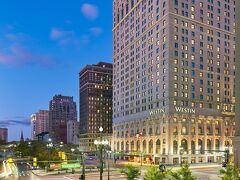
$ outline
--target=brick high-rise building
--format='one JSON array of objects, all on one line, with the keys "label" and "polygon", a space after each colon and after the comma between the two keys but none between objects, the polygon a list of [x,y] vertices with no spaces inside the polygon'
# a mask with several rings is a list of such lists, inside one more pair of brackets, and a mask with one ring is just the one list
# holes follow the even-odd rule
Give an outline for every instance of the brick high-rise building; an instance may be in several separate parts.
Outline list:
[{"label": "brick high-rise building", "polygon": [[53,97],[49,104],[49,128],[50,136],[56,141],[62,141],[65,143],[67,143],[67,122],[70,121],[77,121],[77,115],[76,104],[73,99],[73,97],[67,96],[57,95]]},{"label": "brick high-rise building", "polygon": [[32,134],[31,132],[32,140],[37,140],[37,135],[42,133],[45,132],[49,132],[49,111],[47,110],[39,110],[39,111],[31,115],[31,128]]},{"label": "brick high-rise building", "polygon": [[88,65],[82,69],[79,75],[80,85],[80,149],[88,151],[94,150],[96,149],[93,143],[94,139],[99,136],[99,128],[103,126],[103,133],[108,136],[112,134],[112,64],[104,62],[100,62],[95,65]]},{"label": "brick high-rise building", "polygon": [[6,128],[0,128],[0,140],[4,142],[8,142],[8,129]]},{"label": "brick high-rise building", "polygon": [[113,35],[114,48],[113,99],[113,137],[112,150],[127,152],[136,152],[135,155],[129,154],[128,158],[139,161],[141,152],[145,161],[149,161],[173,163],[179,163],[181,159],[190,163],[199,162],[210,162],[222,161],[223,151],[229,148],[232,152],[232,137],[234,133],[234,120],[235,98],[234,88],[235,72],[235,0],[170,0],[114,0]]}]

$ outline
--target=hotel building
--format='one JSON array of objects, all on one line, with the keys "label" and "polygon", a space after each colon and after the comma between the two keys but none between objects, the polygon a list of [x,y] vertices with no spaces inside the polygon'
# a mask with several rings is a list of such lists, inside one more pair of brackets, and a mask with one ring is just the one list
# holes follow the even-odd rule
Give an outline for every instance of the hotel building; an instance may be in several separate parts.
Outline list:
[{"label": "hotel building", "polygon": [[[101,135],[107,138],[111,138],[112,134],[112,67],[112,63],[101,62],[92,65],[88,65],[83,68],[79,74],[80,88],[79,86],[80,102],[80,149],[83,151],[96,151],[96,147],[93,142]],[[104,128],[102,134],[100,134],[99,129],[100,127]]]},{"label": "hotel building", "polygon": [[125,158],[138,162],[143,155],[143,162],[168,163],[178,163],[183,160],[192,163],[222,161],[226,149],[232,150],[232,138],[234,134],[234,114],[235,96],[234,92],[235,70],[235,0],[230,0],[114,0],[113,34],[114,54],[113,79],[113,129],[112,150],[125,153]]}]

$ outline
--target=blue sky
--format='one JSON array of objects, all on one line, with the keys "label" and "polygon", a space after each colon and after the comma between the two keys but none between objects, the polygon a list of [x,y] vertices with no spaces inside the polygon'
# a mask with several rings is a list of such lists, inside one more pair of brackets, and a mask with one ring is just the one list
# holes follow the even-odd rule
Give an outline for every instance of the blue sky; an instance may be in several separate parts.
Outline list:
[{"label": "blue sky", "polygon": [[16,0],[2,0],[0,8],[0,93],[0,127],[9,127],[9,140],[19,140],[21,130],[24,130],[24,137],[30,137],[30,115],[40,109],[48,109],[49,100],[56,94],[60,94],[73,96],[78,105],[79,100],[78,87],[78,74],[83,65],[95,63],[99,61],[112,61],[112,0],[50,0],[37,0],[39,1],[27,0],[22,1]]}]

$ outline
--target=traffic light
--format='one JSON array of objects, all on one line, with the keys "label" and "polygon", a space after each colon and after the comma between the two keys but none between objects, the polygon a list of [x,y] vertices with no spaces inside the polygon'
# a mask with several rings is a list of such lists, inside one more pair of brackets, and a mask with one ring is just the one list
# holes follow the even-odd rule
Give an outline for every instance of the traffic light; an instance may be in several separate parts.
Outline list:
[{"label": "traffic light", "polygon": [[60,151],[59,150],[58,155],[61,159],[62,155],[62,152]]},{"label": "traffic light", "polygon": [[33,159],[33,166],[36,167],[37,165],[37,158],[35,156]]},{"label": "traffic light", "polygon": [[62,160],[65,160],[66,159],[66,155],[65,152],[62,152],[61,155]]}]

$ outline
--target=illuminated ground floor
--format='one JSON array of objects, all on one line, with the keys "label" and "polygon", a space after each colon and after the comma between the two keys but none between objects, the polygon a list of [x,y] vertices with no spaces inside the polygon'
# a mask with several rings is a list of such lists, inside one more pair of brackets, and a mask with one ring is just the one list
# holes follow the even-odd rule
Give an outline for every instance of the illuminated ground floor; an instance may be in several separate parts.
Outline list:
[{"label": "illuminated ground floor", "polygon": [[171,116],[162,115],[152,116],[146,119],[142,119],[114,124],[113,131],[112,146],[112,150],[122,155],[120,157],[130,161],[148,163],[152,163],[159,164],[157,163],[177,164],[181,162],[196,163],[221,162],[228,158],[227,155],[232,153],[232,138],[234,134],[234,119],[230,116],[207,116],[183,115],[175,114]]}]

